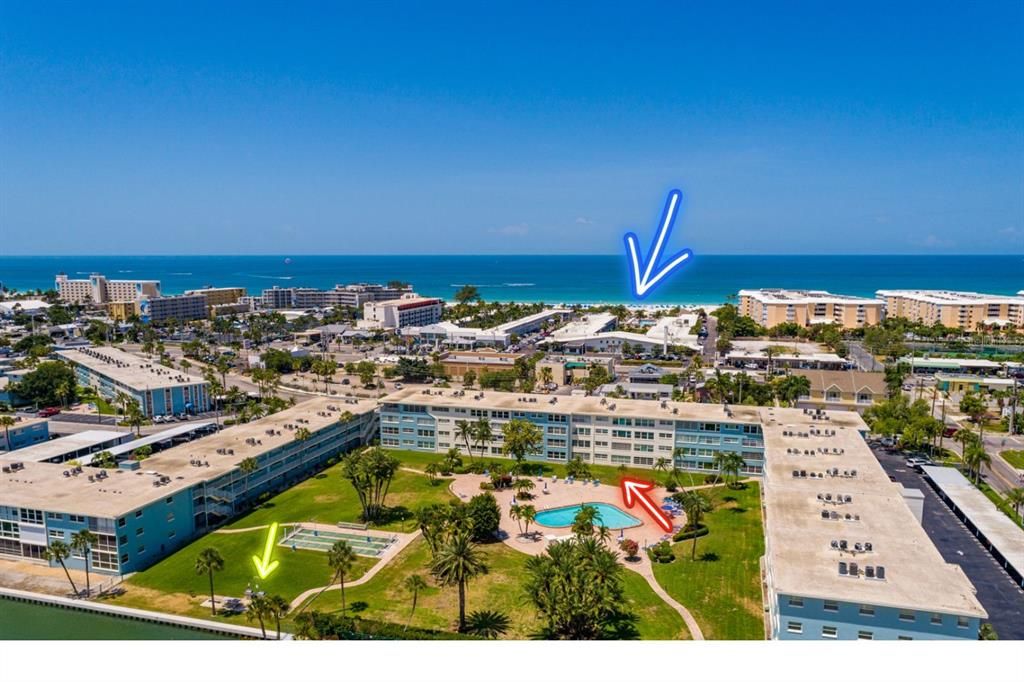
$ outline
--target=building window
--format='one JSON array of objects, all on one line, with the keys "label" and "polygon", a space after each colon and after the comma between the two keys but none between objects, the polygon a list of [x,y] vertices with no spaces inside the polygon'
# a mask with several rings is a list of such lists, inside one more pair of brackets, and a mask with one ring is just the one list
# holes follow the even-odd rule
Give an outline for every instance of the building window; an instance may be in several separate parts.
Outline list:
[{"label": "building window", "polygon": [[802,634],[803,628],[802,623],[797,621],[788,621],[787,628],[787,632],[795,634]]},{"label": "building window", "polygon": [[143,511],[140,509],[135,512],[135,517],[137,518],[141,518],[143,514]]},{"label": "building window", "polygon": [[137,550],[138,555],[139,554],[143,554],[145,551],[145,547],[144,545],[140,545]]},{"label": "building window", "polygon": [[69,521],[73,523],[86,523],[86,517],[82,515],[78,515],[70,514],[69,517]]},{"label": "building window", "polygon": [[904,635],[899,635],[897,638],[898,641],[912,641],[913,639],[912,637]]},{"label": "building window", "polygon": [[858,640],[873,640],[873,634],[871,631],[861,630],[858,633]]},{"label": "building window", "polygon": [[899,620],[905,622],[914,622],[916,619],[914,612],[906,610],[900,610],[899,615]]},{"label": "building window", "polygon": [[174,499],[173,496],[165,499],[166,504],[172,504]]},{"label": "building window", "polygon": [[121,518],[119,519],[118,520],[118,527],[122,528],[126,526],[126,520],[125,518]]},{"label": "building window", "polygon": [[836,626],[831,626],[827,625],[822,627],[822,638],[836,639],[838,635],[838,631]]},{"label": "building window", "polygon": [[958,616],[957,621],[957,628],[967,628],[969,625],[969,619],[966,617]]},{"label": "building window", "polygon": [[136,536],[140,536],[144,534],[144,528],[142,527],[138,527],[135,532]]},{"label": "building window", "polygon": [[789,597],[788,603],[790,607],[798,608],[802,608],[804,605],[803,599],[800,597]]},{"label": "building window", "polygon": [[942,615],[937,613],[932,613],[930,620],[931,624],[936,625],[942,625],[943,619]]},{"label": "building window", "polygon": [[838,602],[831,600],[824,600],[823,605],[823,610],[831,612],[838,612]]},{"label": "building window", "polygon": [[865,616],[875,616],[875,610],[874,606],[870,605],[861,605],[859,611],[860,615]]}]

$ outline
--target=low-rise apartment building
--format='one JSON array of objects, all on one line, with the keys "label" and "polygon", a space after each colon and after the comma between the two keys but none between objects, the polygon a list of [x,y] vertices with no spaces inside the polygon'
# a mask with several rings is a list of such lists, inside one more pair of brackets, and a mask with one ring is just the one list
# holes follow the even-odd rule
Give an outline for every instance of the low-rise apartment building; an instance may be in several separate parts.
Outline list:
[{"label": "low-rise apartment building", "polygon": [[1024,326],[1024,295],[1011,296],[940,290],[877,290],[876,297],[885,304],[887,316],[903,318],[926,325],[941,324],[948,327],[973,331],[980,325],[1011,325]]},{"label": "low-rise apartment building", "polygon": [[144,298],[139,301],[139,316],[143,321],[158,322],[165,322],[169,320],[188,321],[205,319],[209,316],[206,296],[201,294],[193,295],[185,295]]},{"label": "low-rise apartment building", "polygon": [[444,366],[446,375],[453,378],[463,378],[467,372],[472,371],[478,379],[484,374],[489,372],[514,370],[516,360],[526,356],[522,353],[509,353],[484,350],[482,351],[450,351],[440,356],[440,362]]},{"label": "low-rise apartment building", "polygon": [[186,290],[184,296],[194,296],[199,295],[204,296],[207,308],[212,316],[215,306],[222,306],[238,304],[239,300],[248,294],[244,287],[205,287],[200,289]]},{"label": "low-rise apartment building", "polygon": [[513,419],[530,421],[543,432],[540,451],[528,459],[561,463],[574,456],[588,462],[653,468],[659,458],[672,459],[680,469],[713,470],[715,452],[738,452],[743,459],[745,475],[761,476],[765,539],[766,620],[772,639],[976,639],[981,621],[988,616],[960,568],[945,562],[904,500],[903,488],[889,479],[863,438],[869,430],[857,412],[555,396],[417,388],[397,392],[381,400],[381,443],[385,447],[441,453],[459,446],[457,422],[490,419],[496,439],[487,446],[491,456],[502,456],[501,425]]},{"label": "low-rise apartment building", "polygon": [[337,285],[332,289],[320,289],[305,287],[274,287],[263,290],[260,300],[260,307],[274,309],[304,309],[340,306],[359,308],[369,302],[379,302],[393,300],[412,293],[410,287],[400,288],[371,284],[351,284],[347,285]]},{"label": "low-rise apartment building", "polygon": [[797,407],[821,408],[831,410],[853,410],[861,413],[869,407],[886,399],[887,391],[884,373],[878,372],[819,370],[796,370],[792,374],[808,378],[810,385],[809,394],[799,397]]},{"label": "low-rise apartment building", "polygon": [[122,393],[127,394],[138,403],[144,415],[151,417],[158,415],[207,412],[210,408],[209,386],[206,381],[115,348],[103,347],[56,351],[56,355],[73,366],[79,386],[93,386],[104,399],[113,401]]},{"label": "low-rise apartment building", "polygon": [[369,326],[386,329],[399,329],[409,327],[419,327],[436,324],[442,320],[443,302],[440,298],[427,298],[412,294],[408,294],[394,300],[365,303],[363,307],[364,315],[364,323]]},{"label": "low-rise apartment building", "polygon": [[[45,549],[52,540],[69,541],[72,534],[87,528],[98,537],[88,558],[90,571],[107,574],[125,574],[146,568],[246,509],[262,494],[286,489],[325,466],[328,460],[369,442],[377,431],[374,402],[317,398],[250,423],[230,427],[213,435],[161,451],[141,462],[123,462],[118,469],[102,469],[34,461],[6,461],[0,475],[0,557],[47,564]],[[68,568],[82,570],[86,558],[75,552],[67,561]],[[256,463],[256,470],[248,474],[239,469],[240,462],[251,457]],[[309,430],[309,438],[295,438],[300,427]]]},{"label": "low-rise apartment building", "polygon": [[114,301],[136,301],[144,297],[157,297],[161,295],[160,281],[156,280],[109,280],[103,275],[97,273],[91,274],[88,279],[70,279],[64,272],[56,275],[55,288],[61,300],[67,303],[101,305]]},{"label": "low-rise apartment building", "polygon": [[884,317],[884,303],[873,299],[833,294],[826,291],[815,290],[763,289],[745,289],[738,292],[739,303],[738,308],[740,314],[751,318],[761,326],[770,328],[783,323],[793,323],[806,327],[817,324],[834,324],[844,329],[849,329],[878,324]]},{"label": "low-rise apartment building", "polygon": [[11,451],[48,441],[49,435],[49,423],[47,419],[17,417],[13,417],[15,423],[10,426],[0,427],[0,451]]}]

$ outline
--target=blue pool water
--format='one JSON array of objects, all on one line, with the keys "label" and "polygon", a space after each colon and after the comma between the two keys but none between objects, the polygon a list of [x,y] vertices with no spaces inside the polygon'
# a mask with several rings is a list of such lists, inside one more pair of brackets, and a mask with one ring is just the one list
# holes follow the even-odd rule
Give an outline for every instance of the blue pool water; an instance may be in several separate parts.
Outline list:
[{"label": "blue pool water", "polygon": [[[615,530],[640,525],[641,521],[613,505],[597,502],[587,504],[598,509],[598,525],[602,524],[611,529]],[[571,526],[576,515],[583,505],[577,505],[544,510],[537,513],[535,521],[538,525],[557,528]]]}]

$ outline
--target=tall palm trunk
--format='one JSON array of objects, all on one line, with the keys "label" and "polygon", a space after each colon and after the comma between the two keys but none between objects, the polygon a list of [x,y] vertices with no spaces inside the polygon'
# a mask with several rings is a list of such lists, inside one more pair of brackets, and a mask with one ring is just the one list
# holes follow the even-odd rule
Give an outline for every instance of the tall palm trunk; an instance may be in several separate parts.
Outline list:
[{"label": "tall palm trunk", "polygon": [[464,632],[466,627],[465,608],[465,580],[460,580],[458,584],[459,608],[459,631]]},{"label": "tall palm trunk", "polygon": [[87,585],[86,590],[86,596],[88,599],[91,595],[91,587],[90,578],[89,563],[90,551],[86,551],[84,554],[84,558],[86,581]]},{"label": "tall palm trunk", "polygon": [[216,616],[216,609],[214,589],[214,585],[213,570],[208,568],[209,584],[210,589],[211,605],[212,615]]},{"label": "tall palm trunk", "polygon": [[63,559],[61,558],[59,562],[67,577],[73,589],[73,592],[77,598],[78,592],[77,588]]},{"label": "tall palm trunk", "polygon": [[344,574],[339,574],[339,582],[341,595],[342,605],[342,609],[343,615],[347,608],[346,606],[345,585]]},{"label": "tall palm trunk", "polygon": [[281,640],[281,632],[280,615],[277,613],[275,613],[276,639]]}]

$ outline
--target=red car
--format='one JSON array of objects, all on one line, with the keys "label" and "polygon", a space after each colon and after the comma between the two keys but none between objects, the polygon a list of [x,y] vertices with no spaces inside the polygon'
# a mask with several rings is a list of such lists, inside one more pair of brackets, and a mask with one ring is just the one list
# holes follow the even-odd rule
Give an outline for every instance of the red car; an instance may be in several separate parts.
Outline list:
[{"label": "red car", "polygon": [[55,407],[48,407],[39,410],[37,414],[40,417],[51,417],[60,413],[60,409]]}]

